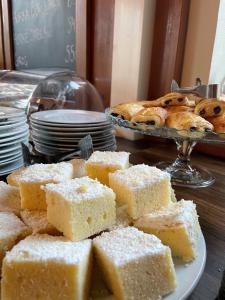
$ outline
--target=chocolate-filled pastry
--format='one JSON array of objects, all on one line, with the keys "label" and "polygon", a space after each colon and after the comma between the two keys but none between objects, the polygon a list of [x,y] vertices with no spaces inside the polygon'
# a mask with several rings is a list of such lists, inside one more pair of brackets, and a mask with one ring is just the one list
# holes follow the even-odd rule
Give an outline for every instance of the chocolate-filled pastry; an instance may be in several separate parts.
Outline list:
[{"label": "chocolate-filled pastry", "polygon": [[149,107],[151,108],[147,108],[143,109],[133,116],[131,119],[132,122],[140,123],[144,123],[147,125],[162,126],[165,124],[165,120],[167,116],[167,111],[164,109],[160,107]]},{"label": "chocolate-filled pastry", "polygon": [[194,112],[195,114],[199,115],[204,118],[213,117],[222,115],[225,111],[225,101],[214,99],[207,99],[200,101],[196,106]]},{"label": "chocolate-filled pastry", "polygon": [[194,108],[193,107],[185,106],[170,106],[165,108],[167,111],[168,115],[173,114],[171,113],[184,112],[193,112],[194,110]]},{"label": "chocolate-filled pastry", "polygon": [[111,115],[117,117],[119,117],[125,120],[130,120],[134,114],[135,114],[142,109],[143,109],[143,107],[142,105],[138,103],[138,101],[136,102],[125,103],[117,105],[111,109]]},{"label": "chocolate-filled pastry", "polygon": [[180,112],[176,113],[170,114],[166,120],[166,125],[171,128],[175,128],[179,130],[183,129],[193,131],[191,132],[199,131],[204,132],[208,132],[213,130],[213,125],[209,122],[203,118],[194,114],[195,113],[187,112]]},{"label": "chocolate-filled pastry", "polygon": [[212,124],[213,124],[214,128],[214,131],[217,133],[225,133],[225,113],[224,113],[220,116],[207,118],[208,121]]},{"label": "chocolate-filled pastry", "polygon": [[145,107],[156,107],[158,106],[163,107],[180,105],[184,105],[189,106],[190,102],[189,104],[188,98],[184,95],[179,93],[169,93],[164,96],[152,101],[149,101],[142,105]]}]

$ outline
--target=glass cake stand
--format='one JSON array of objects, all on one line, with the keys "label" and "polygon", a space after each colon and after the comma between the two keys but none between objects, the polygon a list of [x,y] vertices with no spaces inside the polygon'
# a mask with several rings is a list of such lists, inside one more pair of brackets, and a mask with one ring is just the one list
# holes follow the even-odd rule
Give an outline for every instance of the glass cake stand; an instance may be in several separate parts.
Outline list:
[{"label": "glass cake stand", "polygon": [[177,158],[172,162],[159,162],[156,166],[163,170],[167,171],[171,174],[172,182],[175,185],[188,187],[195,188],[206,187],[211,185],[214,183],[215,179],[211,173],[207,169],[197,166],[193,166],[191,162],[191,154],[194,147],[198,142],[207,143],[221,144],[225,144],[225,133],[217,134],[213,132],[204,132],[184,130],[178,130],[171,128],[164,127],[160,127],[138,123],[133,122],[111,115],[110,108],[106,109],[106,113],[108,117],[112,122],[114,124],[145,135],[157,136],[158,137],[172,139],[175,141],[177,148]]}]

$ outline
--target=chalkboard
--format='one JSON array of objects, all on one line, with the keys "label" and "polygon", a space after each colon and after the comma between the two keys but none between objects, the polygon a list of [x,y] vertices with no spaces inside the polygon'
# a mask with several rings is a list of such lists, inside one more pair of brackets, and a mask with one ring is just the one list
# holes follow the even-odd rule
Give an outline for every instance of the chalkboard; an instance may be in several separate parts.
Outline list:
[{"label": "chalkboard", "polygon": [[65,68],[75,70],[75,0],[12,0],[13,40],[14,46],[15,69],[21,69],[46,68]]}]

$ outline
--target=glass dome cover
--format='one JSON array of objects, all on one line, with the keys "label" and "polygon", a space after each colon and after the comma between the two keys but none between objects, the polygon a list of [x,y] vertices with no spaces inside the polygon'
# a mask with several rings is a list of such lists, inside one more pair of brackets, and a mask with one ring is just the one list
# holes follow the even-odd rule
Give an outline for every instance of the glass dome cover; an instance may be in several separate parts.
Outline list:
[{"label": "glass dome cover", "polygon": [[96,89],[91,83],[84,79],[78,76],[72,71],[66,71],[64,72],[59,72],[51,75],[47,77],[40,82],[37,87],[33,93],[29,103],[28,114],[29,115],[35,112],[42,111],[60,109],[74,109],[104,112],[104,106],[101,97]]}]

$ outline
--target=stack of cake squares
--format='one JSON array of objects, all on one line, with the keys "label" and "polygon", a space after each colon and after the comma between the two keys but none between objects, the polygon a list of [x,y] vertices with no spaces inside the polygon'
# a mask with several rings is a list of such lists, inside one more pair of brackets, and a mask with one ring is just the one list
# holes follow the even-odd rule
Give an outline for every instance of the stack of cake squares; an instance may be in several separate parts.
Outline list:
[{"label": "stack of cake squares", "polygon": [[128,152],[105,152],[95,151],[86,162],[82,160],[55,164],[36,164],[13,173],[7,178],[8,184],[0,182],[0,266],[2,263],[1,300],[20,300],[43,299],[62,300],[89,299],[92,279],[95,275],[94,271],[97,267],[107,286],[116,299],[159,299],[176,289],[176,275],[172,256],[181,258],[185,263],[195,259],[198,238],[200,230],[196,208],[192,201],[175,201],[169,174],[158,169],[143,164],[130,166]]}]

